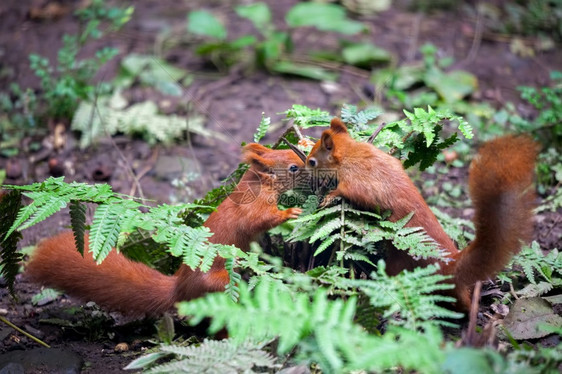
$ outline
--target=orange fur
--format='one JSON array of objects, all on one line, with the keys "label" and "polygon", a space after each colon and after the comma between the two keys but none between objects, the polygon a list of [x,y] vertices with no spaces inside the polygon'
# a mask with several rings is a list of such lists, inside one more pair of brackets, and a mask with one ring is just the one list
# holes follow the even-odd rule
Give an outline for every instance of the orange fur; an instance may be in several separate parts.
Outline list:
[{"label": "orange fur", "polygon": [[[176,302],[196,298],[210,292],[223,291],[229,280],[223,258],[217,257],[208,273],[204,273],[184,265],[172,276],[165,275],[143,264],[130,260],[113,250],[100,265],[96,265],[86,245],[84,258],[77,252],[72,232],[64,232],[40,242],[25,271],[36,282],[60,289],[84,300],[91,300],[108,309],[121,311],[133,316],[158,315],[172,308]],[[272,150],[257,144],[248,144],[243,150],[245,161],[251,165],[231,195],[225,199],[203,224],[214,233],[209,242],[235,245],[243,250],[248,250],[250,243],[262,233],[292,218],[296,218],[302,212],[298,207],[280,211],[276,205],[279,194],[293,187],[296,174],[304,165],[295,153],[289,150]]]},{"label": "orange fur", "polygon": [[392,274],[418,266],[424,266],[432,262],[439,262],[442,274],[453,275],[456,287],[454,292],[460,309],[468,309],[470,302],[470,291],[477,280],[483,280],[499,271],[520,248],[522,241],[528,241],[531,235],[534,194],[531,188],[536,151],[536,144],[527,137],[506,136],[487,143],[483,146],[470,167],[469,185],[476,212],[474,219],[476,227],[476,238],[467,249],[459,252],[452,240],[447,235],[415,186],[405,172],[400,161],[369,144],[355,141],[350,137],[344,124],[337,118],[333,118],[329,130],[324,131],[320,140],[316,143],[307,159],[307,167],[334,170],[339,184],[327,196],[327,201],[334,197],[340,196],[365,209],[372,210],[378,207],[392,212],[390,220],[395,221],[414,211],[413,217],[406,226],[421,227],[447,252],[447,260],[439,261],[434,259],[416,260],[403,251],[392,248],[387,254],[387,271]]}]

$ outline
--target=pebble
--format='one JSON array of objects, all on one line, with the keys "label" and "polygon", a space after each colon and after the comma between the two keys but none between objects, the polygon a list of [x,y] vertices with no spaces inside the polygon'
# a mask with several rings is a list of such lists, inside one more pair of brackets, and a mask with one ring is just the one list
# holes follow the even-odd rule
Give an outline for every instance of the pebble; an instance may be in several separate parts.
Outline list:
[{"label": "pebble", "polygon": [[125,352],[129,350],[129,347],[127,343],[123,342],[120,343],[119,343],[114,347],[114,351],[117,352]]}]

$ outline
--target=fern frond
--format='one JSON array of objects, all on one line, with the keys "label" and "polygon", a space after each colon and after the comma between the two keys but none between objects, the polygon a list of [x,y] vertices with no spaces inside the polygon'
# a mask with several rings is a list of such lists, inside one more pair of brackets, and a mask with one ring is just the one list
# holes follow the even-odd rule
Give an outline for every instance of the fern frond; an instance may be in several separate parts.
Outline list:
[{"label": "fern frond", "polygon": [[303,128],[307,128],[317,126],[329,126],[332,116],[328,112],[318,109],[314,109],[314,110],[302,105],[294,104],[291,109],[284,112],[288,119],[293,119],[294,123],[298,126]]},{"label": "fern frond", "polygon": [[33,200],[29,205],[21,209],[16,220],[10,229],[9,234],[15,230],[22,230],[40,222],[64,207],[73,200],[97,203],[104,203],[115,197],[110,186],[105,184],[95,185],[88,185],[84,183],[73,182],[69,184],[64,182],[64,177],[56,178],[51,177],[43,182],[24,186],[3,186],[8,189],[27,191],[23,194]]},{"label": "fern frond", "polygon": [[562,278],[562,254],[557,249],[553,249],[546,255],[544,255],[537,241],[533,241],[530,246],[526,246],[512,259],[511,266],[516,265],[521,266],[526,277],[532,284],[537,284],[535,273],[539,274],[546,282],[551,283],[553,282],[553,276],[557,274],[558,278]]},{"label": "fern frond", "polygon": [[66,207],[70,200],[67,196],[52,196],[50,199],[36,209],[31,216],[25,223],[20,226],[19,230],[23,230],[45,220],[47,218],[57,212]]},{"label": "fern frond", "polygon": [[528,298],[537,297],[545,294],[551,291],[554,287],[553,283],[544,281],[539,282],[527,284],[523,289],[517,291],[516,294],[522,297]]},{"label": "fern frond", "polygon": [[[265,345],[270,342],[255,343],[251,341],[245,341],[239,345],[230,340],[213,341],[207,339],[197,346],[187,346],[174,344],[170,345],[161,345],[158,353],[152,353],[153,357],[144,356],[131,362],[125,369],[145,369],[150,368],[146,373],[168,373],[172,374],[179,373],[192,373],[196,374],[203,373],[215,374],[230,373],[249,373],[260,372],[264,369],[275,369],[280,367],[273,356],[264,350]],[[176,358],[171,362],[155,365],[156,360],[168,355],[172,355]]]},{"label": "fern frond", "polygon": [[32,192],[28,193],[23,194],[32,199],[32,203],[20,209],[18,213],[17,217],[12,226],[5,235],[8,236],[17,229],[19,229],[23,223],[27,221],[39,208],[40,206],[44,204],[49,200],[49,196],[47,196],[38,192]]},{"label": "fern frond", "polygon": [[270,126],[271,121],[271,117],[265,117],[265,115],[262,111],[262,115],[259,126],[254,134],[253,138],[256,143],[260,141],[266,134]]},{"label": "fern frond", "polygon": [[14,227],[14,223],[17,219],[21,204],[21,193],[18,191],[12,191],[0,198],[0,273],[5,279],[11,295],[15,298],[14,288],[15,278],[19,271],[19,264],[22,259],[22,254],[17,251],[17,244],[22,237],[19,232],[15,232],[10,228]]},{"label": "fern frond", "polygon": [[[196,269],[201,263],[201,259],[199,255],[199,251],[203,246],[208,247],[205,249],[210,249],[206,242],[212,234],[208,228],[203,226],[196,228],[182,228],[183,234],[172,239],[170,249],[171,252],[182,253],[183,262]],[[216,252],[214,251],[213,259]]]},{"label": "fern frond", "polygon": [[317,248],[315,252],[314,251],[314,256],[317,256],[331,246],[339,237],[338,237],[334,235],[333,236],[329,236],[325,238]]},{"label": "fern frond", "polygon": [[121,218],[126,208],[120,204],[102,204],[95,211],[89,238],[89,246],[93,256],[97,263],[101,263],[109,253],[112,248],[116,245],[121,226]]},{"label": "fern frond", "polygon": [[309,243],[313,243],[317,241],[318,239],[326,237],[332,233],[332,232],[341,228],[344,223],[340,220],[335,219],[330,221],[318,228],[316,228],[315,233],[310,237],[309,242]]},{"label": "fern frond", "polygon": [[362,131],[366,129],[369,121],[376,119],[383,112],[376,108],[368,108],[362,111],[358,111],[357,106],[344,104],[341,110],[341,117],[342,121],[349,125],[353,131]]},{"label": "fern frond", "polygon": [[336,205],[326,208],[305,216],[301,216],[296,219],[295,218],[292,222],[296,223],[313,222],[325,216],[332,214],[336,212],[341,212],[342,208],[341,204],[336,204]]},{"label": "fern frond", "polygon": [[[206,242],[201,242],[201,244],[191,248],[196,250],[198,255],[200,256],[200,263],[198,267],[201,271],[205,272],[209,271],[218,253],[220,245],[213,244],[211,243],[207,244]],[[197,238],[194,240],[201,240],[201,238]]]},{"label": "fern frond", "polygon": [[459,250],[466,247],[467,243],[472,241],[475,237],[474,233],[475,231],[474,225],[472,221],[463,218],[453,217],[439,209],[435,207],[430,207],[432,211],[438,219],[447,235],[452,239],[458,243]]},{"label": "fern frond", "polygon": [[225,267],[229,275],[229,283],[225,287],[225,294],[230,295],[231,300],[235,302],[238,301],[240,291],[238,285],[242,279],[239,273],[235,272],[236,262],[235,258],[230,258],[225,261]]},{"label": "fern frond", "polygon": [[388,321],[393,324],[399,324],[409,328],[415,328],[422,322],[433,320],[436,324],[448,325],[452,324],[439,319],[459,318],[463,315],[441,307],[438,303],[447,302],[453,302],[454,298],[435,294],[437,292],[453,288],[452,284],[445,282],[450,277],[439,274],[435,274],[438,266],[431,265],[424,268],[416,268],[411,272],[405,271],[395,276],[388,276],[385,271],[384,261],[380,260],[378,264],[377,272],[370,275],[373,281],[359,280],[347,280],[350,286],[357,287],[370,298],[371,304],[376,307],[385,308],[384,316],[388,317],[398,312],[402,319],[393,318]]},{"label": "fern frond", "polygon": [[[264,280],[259,283],[251,294],[246,283],[240,282],[240,298],[238,304],[233,303],[227,295],[215,293],[207,295],[203,298],[181,303],[178,309],[179,314],[193,316],[189,323],[197,324],[204,318],[212,316],[210,331],[215,332],[225,327],[236,341],[242,341],[247,338],[261,339],[278,336],[279,340],[278,352],[282,353],[286,352],[295,346],[302,338],[312,334],[317,326],[329,326],[333,328],[352,325],[352,320],[355,304],[353,298],[345,303],[341,300],[328,300],[325,290],[320,289],[314,293],[311,300],[307,294],[291,294],[284,285],[268,280]],[[222,305],[219,311],[217,305]]]},{"label": "fern frond", "polygon": [[438,258],[443,256],[443,249],[441,249],[436,241],[426,233],[424,229],[420,227],[406,227],[396,231],[392,243],[397,249],[408,251],[411,255],[424,258],[431,257]]},{"label": "fern frond", "polygon": [[355,250],[353,251],[338,251],[337,254],[336,258],[338,261],[343,260],[351,260],[357,262],[361,261],[369,264],[373,266],[375,266],[375,265],[371,260],[369,257],[369,253],[367,251]]},{"label": "fern frond", "polygon": [[86,205],[75,200],[70,202],[69,208],[71,224],[75,241],[76,247],[79,253],[83,256],[84,254],[85,237],[86,215]]},{"label": "fern frond", "polygon": [[416,256],[424,258],[432,257],[437,258],[442,258],[444,255],[444,251],[432,237],[428,235],[424,229],[420,227],[406,227],[406,225],[410,220],[413,215],[413,211],[406,216],[396,222],[386,221],[381,221],[380,226],[388,231],[384,231],[384,238],[391,241],[396,248],[407,251],[413,256]]}]

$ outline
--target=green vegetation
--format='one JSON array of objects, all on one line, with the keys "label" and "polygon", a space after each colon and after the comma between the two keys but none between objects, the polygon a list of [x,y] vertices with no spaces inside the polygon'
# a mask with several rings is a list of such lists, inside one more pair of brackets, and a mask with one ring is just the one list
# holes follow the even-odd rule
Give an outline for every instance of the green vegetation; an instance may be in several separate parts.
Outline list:
[{"label": "green vegetation", "polygon": [[[29,55],[31,69],[40,80],[42,92],[41,99],[48,117],[58,119],[71,119],[80,100],[92,99],[98,94],[109,91],[109,87],[102,83],[98,88],[93,81],[94,76],[103,65],[118,54],[118,50],[108,47],[98,50],[92,58],[79,59],[78,56],[85,44],[92,40],[101,38],[105,33],[117,30],[128,22],[133,12],[134,7],[120,8],[111,8],[107,7],[104,0],[94,0],[89,6],[75,12],[81,23],[81,32],[76,35],[65,34],[62,40],[64,45],[58,52],[57,62],[54,66],[47,58],[34,54]],[[110,24],[103,32],[101,26],[105,22]]]},{"label": "green vegetation", "polygon": [[562,40],[562,5],[560,1],[540,0],[528,0],[530,1],[502,2],[498,6],[491,4],[486,4],[484,7],[488,27],[495,31],[510,34],[533,35],[538,35],[544,37],[554,37],[555,39]]},{"label": "green vegetation", "polygon": [[[196,41],[196,52],[210,61],[220,69],[228,68],[234,65],[242,65],[263,68],[274,73],[291,74],[313,79],[333,81],[338,77],[337,67],[342,63],[364,67],[368,67],[375,63],[388,63],[393,58],[388,52],[368,42],[353,42],[342,38],[338,51],[314,51],[305,55],[299,52],[298,57],[294,54],[294,44],[293,35],[298,28],[311,27],[322,32],[333,32],[344,35],[355,35],[365,30],[365,25],[347,18],[344,8],[336,4],[309,2],[298,3],[285,14],[286,32],[274,27],[270,7],[264,3],[258,2],[250,4],[234,6],[237,15],[250,21],[259,34],[247,34],[228,41],[228,31],[220,19],[208,11],[200,10],[189,13],[187,28],[189,33],[199,36],[203,39]],[[309,16],[315,13],[316,17]]]},{"label": "green vegetation", "polygon": [[[376,371],[398,368],[427,373],[449,370],[459,362],[476,362],[485,370],[529,369],[526,353],[515,345],[513,354],[502,356],[489,348],[481,349],[455,348],[440,331],[440,325],[454,328],[460,315],[445,308],[442,303],[453,299],[434,293],[451,288],[433,266],[406,271],[395,277],[386,276],[384,261],[373,262],[382,249],[381,239],[391,240],[396,247],[420,257],[440,255],[432,240],[422,231],[403,227],[409,218],[393,223],[384,220],[387,215],[353,209],[343,201],[326,209],[317,210],[318,201],[313,195],[303,201],[304,215],[274,231],[277,239],[289,244],[289,251],[301,251],[303,245],[312,246],[319,261],[325,253],[330,257],[323,265],[303,273],[284,266],[280,260],[265,253],[256,245],[248,254],[233,247],[208,243],[209,231],[200,225],[209,209],[218,204],[225,190],[213,190],[205,200],[211,207],[194,204],[147,206],[112,192],[108,185],[92,186],[53,178],[28,186],[5,186],[23,193],[33,201],[16,215],[10,215],[1,235],[12,234],[39,223],[68,204],[72,205],[73,229],[80,234],[85,227],[81,206],[86,202],[97,205],[90,231],[90,247],[96,259],[101,262],[114,245],[123,248],[124,238],[135,232],[145,233],[189,266],[207,271],[216,254],[226,258],[231,281],[225,293],[215,293],[179,305],[179,313],[190,317],[189,323],[196,324],[204,318],[212,318],[210,333],[228,328],[231,339],[221,342],[205,342],[197,348],[168,332],[161,348],[132,362],[128,368],[151,368],[152,372],[168,372],[176,370],[195,372],[211,365],[235,365],[238,371],[264,366],[273,369],[283,360],[303,364],[315,363],[323,372]],[[434,160],[432,145],[447,142],[440,130],[451,115],[430,109],[405,112],[407,116],[382,128],[375,139],[388,150],[404,149],[401,155],[404,160]],[[523,252],[514,262],[521,264],[533,285],[537,283],[531,274],[538,272],[552,288],[560,287],[557,252],[542,258],[535,246]],[[352,135],[358,139],[368,139],[377,126],[374,121],[379,113],[373,110],[359,111],[355,106],[346,105],[342,111]],[[329,113],[295,105],[286,115],[305,127],[326,126]],[[538,351],[531,361],[543,371],[555,367],[562,354],[557,347]],[[457,125],[447,122],[450,143],[457,141],[456,130],[469,138],[473,131],[461,117],[453,117]],[[254,138],[267,131],[270,121],[263,116]],[[225,361],[224,352],[241,355],[236,364]],[[427,123],[440,131],[426,131]],[[243,271],[249,278],[243,281],[238,271]],[[450,217],[441,213],[440,218],[449,222]],[[466,235],[457,229],[456,237]],[[194,227],[184,222],[198,222]]]},{"label": "green vegetation", "polygon": [[[180,262],[207,272],[216,255],[223,257],[231,280],[226,291],[179,304],[178,312],[192,324],[211,317],[210,333],[228,329],[231,339],[220,341],[206,340],[199,344],[176,335],[165,316],[159,328],[158,345],[127,367],[155,372],[273,372],[289,365],[302,364],[324,373],[371,372],[469,373],[473,372],[556,373],[562,363],[562,346],[542,347],[527,341],[551,334],[562,334],[552,306],[559,303],[562,284],[562,255],[553,247],[547,254],[537,241],[522,250],[497,279],[514,290],[494,297],[493,308],[527,309],[530,298],[540,300],[550,325],[530,324],[535,336],[520,339],[507,323],[500,338],[505,351],[500,352],[490,347],[470,348],[457,341],[461,315],[446,308],[452,299],[442,293],[452,287],[433,265],[388,277],[381,257],[386,242],[419,258],[440,257],[441,251],[423,229],[405,227],[411,215],[395,223],[386,220],[389,212],[365,212],[341,200],[327,208],[319,209],[319,198],[309,191],[291,191],[281,198],[280,206],[295,200],[305,213],[269,232],[263,248],[255,243],[247,254],[232,246],[209,243],[210,231],[201,224],[232,190],[248,167],[242,164],[220,185],[195,202],[163,206],[115,193],[108,184],[91,185],[54,178],[23,186],[3,186],[6,171],[0,169],[0,185],[12,191],[0,201],[0,271],[12,293],[23,255],[16,246],[26,228],[36,225],[69,206],[72,227],[78,239],[89,229],[90,249],[99,263],[115,248],[166,273],[172,273]],[[522,104],[504,103],[499,109],[477,99],[478,78],[466,70],[451,70],[454,60],[429,43],[419,47],[420,59],[399,67],[395,55],[373,44],[366,24],[346,14],[347,1],[341,4],[300,1],[278,19],[266,3],[256,2],[233,6],[229,11],[249,26],[242,35],[234,34],[219,11],[198,9],[188,13],[181,34],[200,60],[211,63],[220,74],[251,74],[256,68],[271,74],[284,74],[322,81],[337,81],[342,71],[350,68],[374,86],[373,98],[362,95],[359,105],[343,104],[340,114],[354,139],[370,142],[400,159],[422,188],[448,235],[462,248],[474,238],[474,227],[464,210],[470,208],[463,177],[473,148],[473,135],[479,141],[508,132],[531,134],[542,147],[537,168],[539,193],[543,199],[537,211],[546,217],[562,208],[562,73],[553,71],[545,87],[518,87]],[[133,15],[133,7],[112,7],[102,0],[92,0],[89,6],[76,12],[81,30],[75,35],[65,35],[55,62],[33,53],[29,57],[30,65],[40,84],[39,92],[13,84],[0,93],[0,157],[11,157],[18,154],[21,140],[28,136],[45,136],[47,121],[59,121],[80,132],[80,148],[90,147],[101,137],[121,133],[141,137],[150,144],[169,144],[185,137],[187,132],[224,141],[224,135],[205,128],[205,116],[187,104],[165,114],[157,101],[131,98],[127,91],[140,87],[150,89],[167,98],[179,98],[199,74],[173,64],[162,55],[134,53],[120,57],[118,74],[110,79],[95,76],[120,51],[104,47],[83,58],[84,46],[123,27]],[[478,10],[491,31],[562,38],[560,4],[556,1],[533,0],[496,6],[484,4]],[[296,104],[282,113],[293,128],[284,137],[296,146],[302,129],[319,132],[328,125],[333,113]],[[297,36],[311,32],[337,41],[315,49],[298,50]],[[260,142],[275,123],[263,112],[253,139]],[[49,288],[34,296],[33,303],[42,303],[59,295]],[[315,257],[300,268],[286,259],[308,255]],[[86,206],[96,207],[91,225],[86,225]],[[75,322],[65,327],[82,328],[102,322]],[[435,7],[436,1],[416,4],[423,10]],[[85,242],[77,239],[77,249],[83,253]],[[27,198],[28,205],[21,207],[21,194]],[[448,160],[444,152],[454,150],[455,155]],[[39,147],[37,140],[28,147],[31,151]],[[451,7],[451,1],[444,0],[437,3]],[[288,147],[278,140],[278,148]]]}]

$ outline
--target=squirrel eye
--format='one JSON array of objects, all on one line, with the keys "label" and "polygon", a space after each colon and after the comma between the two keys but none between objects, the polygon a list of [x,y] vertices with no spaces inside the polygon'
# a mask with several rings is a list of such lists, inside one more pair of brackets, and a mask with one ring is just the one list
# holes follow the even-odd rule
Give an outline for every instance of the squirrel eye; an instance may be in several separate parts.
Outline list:
[{"label": "squirrel eye", "polygon": [[289,167],[289,171],[293,173],[297,172],[299,169],[299,167],[298,166],[293,164],[294,165],[290,165]]},{"label": "squirrel eye", "polygon": [[309,166],[312,167],[316,167],[317,163],[316,159],[314,158],[310,158],[308,161]]}]

